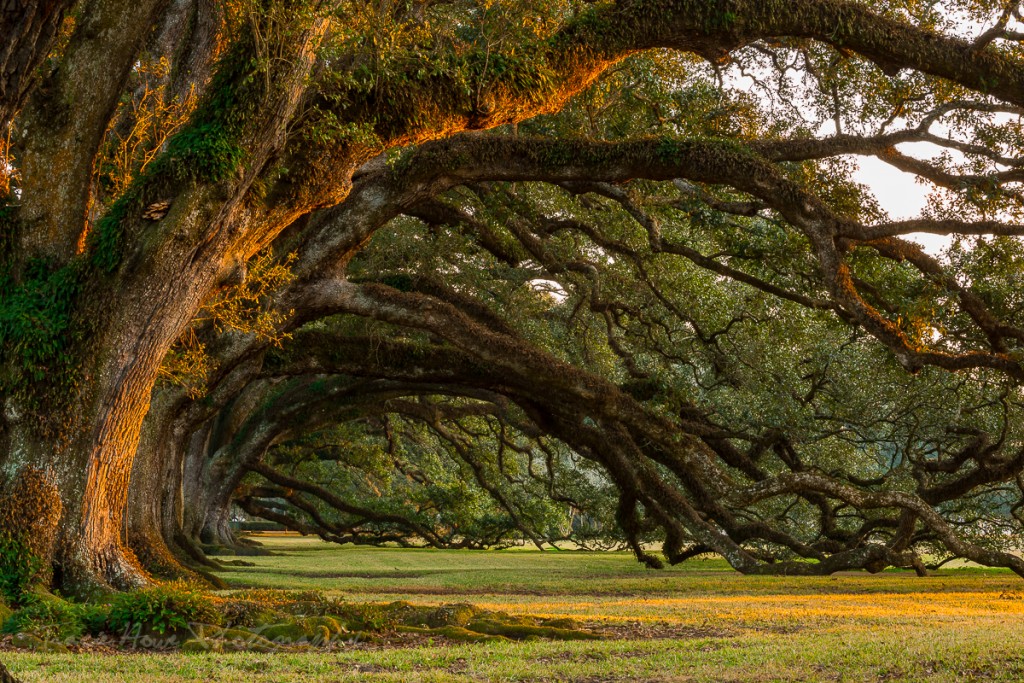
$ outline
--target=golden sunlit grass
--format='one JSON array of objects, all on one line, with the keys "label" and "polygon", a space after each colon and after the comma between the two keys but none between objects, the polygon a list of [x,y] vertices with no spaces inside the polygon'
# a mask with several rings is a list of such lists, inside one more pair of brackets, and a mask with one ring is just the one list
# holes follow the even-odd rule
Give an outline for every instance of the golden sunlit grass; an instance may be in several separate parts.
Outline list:
[{"label": "golden sunlit grass", "polygon": [[830,577],[744,577],[717,561],[699,561],[661,571],[646,570],[625,553],[541,552],[525,550],[485,552],[339,547],[300,537],[269,539],[276,556],[249,558],[257,566],[233,569],[222,576],[233,585],[321,589],[357,602],[404,600],[421,604],[464,602],[512,613],[574,618],[605,627],[614,638],[598,642],[535,642],[459,645],[440,643],[405,649],[353,649],[335,653],[290,654],[58,656],[18,654],[7,660],[26,681],[154,682],[215,681],[262,683],[305,680],[323,683],[354,681],[562,681],[584,683],[615,681],[1015,681],[1024,680],[1024,581],[1005,571],[970,569],[947,570],[923,579],[907,572],[847,573]]},{"label": "golden sunlit grass", "polygon": [[643,621],[655,620],[689,625],[703,623],[711,617],[726,624],[746,625],[773,622],[816,623],[838,619],[856,621],[876,621],[938,619],[954,621],[965,618],[1024,616],[1024,602],[971,593],[936,594],[928,593],[906,594],[833,595],[823,596],[792,595],[728,597],[634,599],[624,600],[590,600],[577,598],[570,601],[521,603],[511,608],[508,602],[475,602],[482,607],[556,617],[586,617],[611,620],[632,619]]}]

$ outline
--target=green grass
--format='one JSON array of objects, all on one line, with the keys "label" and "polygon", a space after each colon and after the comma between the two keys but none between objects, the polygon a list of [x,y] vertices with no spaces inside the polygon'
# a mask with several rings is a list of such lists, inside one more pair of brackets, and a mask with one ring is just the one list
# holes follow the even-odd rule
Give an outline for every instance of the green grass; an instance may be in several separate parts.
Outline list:
[{"label": "green grass", "polygon": [[336,547],[306,538],[273,538],[267,543],[278,555],[250,558],[256,567],[237,568],[222,575],[232,586],[319,589],[356,601],[408,600],[420,604],[467,602],[496,609],[541,616],[570,616],[605,628],[619,637],[599,642],[539,642],[460,645],[433,643],[404,648],[352,648],[330,653],[189,655],[77,655],[3,654],[8,666],[26,681],[156,681],[242,681],[246,683],[376,681],[569,681],[580,683],[615,681],[1018,681],[1024,679],[1024,581],[1002,570],[950,569],[923,579],[906,572],[819,577],[743,577],[717,561],[699,561],[662,571],[646,570],[625,553],[540,552],[528,550],[481,552]]}]

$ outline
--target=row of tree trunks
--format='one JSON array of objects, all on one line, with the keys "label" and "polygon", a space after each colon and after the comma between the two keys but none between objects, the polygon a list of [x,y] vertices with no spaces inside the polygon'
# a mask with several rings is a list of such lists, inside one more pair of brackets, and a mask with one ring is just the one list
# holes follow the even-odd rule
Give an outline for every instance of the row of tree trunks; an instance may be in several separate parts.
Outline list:
[{"label": "row of tree trunks", "polygon": [[[764,564],[730,536],[737,534],[736,519],[714,500],[727,476],[679,464],[697,458],[698,443],[682,439],[680,430],[652,418],[613,386],[560,364],[558,372],[543,372],[538,363],[557,364],[527,347],[503,345],[504,367],[490,367],[456,355],[446,360],[451,369],[449,391],[473,387],[500,388],[533,415],[537,425],[603,465],[622,491],[621,525],[628,530],[636,525],[636,507],[641,504],[669,533],[668,555],[684,555],[681,538],[696,538],[704,548],[722,553],[736,569],[750,573],[828,573],[841,569],[914,563],[911,557],[877,544],[861,547],[856,540],[828,556],[802,547],[784,534],[756,531],[821,561],[818,565],[799,563]],[[209,425],[200,430],[185,458],[195,458],[195,478],[186,489],[184,510],[193,518],[190,526],[181,530],[190,542],[233,540],[200,531],[221,524],[241,476],[252,469],[259,471],[258,463],[268,447],[292,431],[318,427],[317,405],[333,405],[326,419],[344,419],[336,408],[352,397],[343,391],[306,393],[308,382],[298,381],[291,390],[264,393],[241,410],[237,404],[219,418],[222,424],[240,423],[230,429],[231,439],[211,438]],[[333,370],[374,377],[418,376],[436,390],[439,367],[423,356],[411,368],[387,361],[385,351],[354,346],[349,363],[335,366]],[[430,318],[435,331],[449,330],[451,340],[471,349],[478,360],[494,353],[495,340],[452,310],[441,323],[444,307],[435,301]],[[346,341],[314,336],[302,341],[336,359]],[[680,469],[675,484],[653,470],[657,462]],[[652,565],[659,563],[638,544],[633,545],[638,557]],[[407,304],[411,315],[424,308],[423,301],[410,297]],[[390,298],[391,314],[381,305],[377,315],[394,315],[395,299]],[[553,383],[540,379],[553,374],[562,379]],[[209,462],[216,462],[216,476],[211,476]],[[352,380],[341,379],[337,386],[351,386]],[[645,451],[637,443],[648,443]]]},{"label": "row of tree trunks", "polygon": [[139,448],[133,465],[126,519],[128,543],[146,570],[159,578],[174,578],[188,574],[174,545],[176,525],[168,525],[168,517],[172,520],[178,506],[171,492],[180,487],[180,456],[187,435],[182,434],[175,410],[182,408],[183,400],[176,400],[158,392],[143,427]]}]

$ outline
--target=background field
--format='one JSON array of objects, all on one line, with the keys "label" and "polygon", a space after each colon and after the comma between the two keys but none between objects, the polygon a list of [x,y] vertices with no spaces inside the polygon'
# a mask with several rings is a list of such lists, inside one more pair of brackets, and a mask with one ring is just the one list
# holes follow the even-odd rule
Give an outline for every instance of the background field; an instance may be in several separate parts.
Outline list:
[{"label": "background field", "polygon": [[26,681],[157,681],[244,681],[254,683],[293,681],[570,681],[577,683],[616,681],[915,681],[1024,680],[1024,581],[1004,571],[953,568],[923,579],[904,572],[841,575],[820,578],[743,577],[717,561],[699,561],[662,571],[646,570],[625,553],[541,552],[528,550],[481,552],[339,547],[304,538],[274,538],[267,541],[276,556],[250,558],[257,566],[234,569],[222,575],[232,586],[321,589],[357,602],[406,600],[420,604],[465,603],[538,616],[570,616],[606,631],[612,637],[600,642],[543,642],[461,645],[428,642],[418,647],[384,648],[363,645],[328,653],[285,655],[246,654],[42,655],[4,653],[8,666]]}]

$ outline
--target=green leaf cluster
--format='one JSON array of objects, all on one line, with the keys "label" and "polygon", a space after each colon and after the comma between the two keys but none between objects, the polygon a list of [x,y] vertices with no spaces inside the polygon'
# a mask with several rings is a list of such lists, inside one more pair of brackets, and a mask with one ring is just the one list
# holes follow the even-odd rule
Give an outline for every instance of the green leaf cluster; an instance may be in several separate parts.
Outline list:
[{"label": "green leaf cluster", "polygon": [[223,618],[212,599],[197,588],[178,581],[136,591],[118,594],[112,601],[107,623],[114,633],[126,633],[137,629],[162,635],[175,631],[184,630],[196,623],[219,625]]}]

